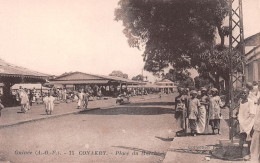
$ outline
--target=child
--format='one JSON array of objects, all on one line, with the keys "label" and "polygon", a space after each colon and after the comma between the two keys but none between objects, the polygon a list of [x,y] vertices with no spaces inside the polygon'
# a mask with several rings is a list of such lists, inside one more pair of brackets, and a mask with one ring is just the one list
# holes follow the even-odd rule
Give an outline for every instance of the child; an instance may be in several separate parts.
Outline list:
[{"label": "child", "polygon": [[209,124],[211,125],[212,129],[212,133],[215,134],[215,130],[217,129],[217,134],[220,134],[220,127],[221,111],[221,107],[223,107],[224,106],[221,100],[221,99],[218,95],[218,90],[216,88],[212,88],[211,91],[212,96],[209,101],[209,121],[210,119]]},{"label": "child", "polygon": [[189,101],[189,122],[191,130],[191,132],[192,136],[196,136],[197,132],[196,119],[197,121],[198,114],[198,110],[201,105],[200,106],[200,101],[196,98],[197,94],[198,93],[194,90],[193,90],[190,92],[191,98]]},{"label": "child", "polygon": [[[249,98],[248,99],[249,90],[245,88],[241,91],[241,98],[239,110],[238,119],[240,127],[240,140],[239,144],[241,149],[241,155],[242,157],[243,145],[245,143],[249,144],[248,145],[249,150],[250,148],[251,143],[251,139],[250,132],[252,131],[255,119],[256,109],[255,104],[254,106],[254,101]],[[248,151],[248,156],[250,153],[250,151]]]}]

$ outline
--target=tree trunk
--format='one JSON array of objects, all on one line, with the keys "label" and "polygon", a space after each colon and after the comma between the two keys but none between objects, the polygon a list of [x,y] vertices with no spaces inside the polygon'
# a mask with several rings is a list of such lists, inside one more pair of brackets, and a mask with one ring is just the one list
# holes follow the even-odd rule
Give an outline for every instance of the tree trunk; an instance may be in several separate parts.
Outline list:
[{"label": "tree trunk", "polygon": [[229,81],[230,83],[230,79],[228,75],[227,77],[224,77],[225,83],[225,93],[226,97],[225,100],[225,104],[228,104],[230,100],[229,91],[230,85]]},{"label": "tree trunk", "polygon": [[220,47],[224,47],[225,40],[224,37],[225,37],[222,30],[221,25],[218,25],[217,27],[218,31],[221,41],[220,45],[222,46]]},{"label": "tree trunk", "polygon": [[220,85],[219,80],[220,76],[218,72],[214,77],[215,79],[215,84],[214,84],[217,89],[219,90],[220,89]]}]

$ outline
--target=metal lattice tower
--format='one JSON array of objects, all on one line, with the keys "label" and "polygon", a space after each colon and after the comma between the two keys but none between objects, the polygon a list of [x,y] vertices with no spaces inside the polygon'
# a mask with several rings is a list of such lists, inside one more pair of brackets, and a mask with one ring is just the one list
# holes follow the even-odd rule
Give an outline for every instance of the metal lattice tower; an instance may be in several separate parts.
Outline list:
[{"label": "metal lattice tower", "polygon": [[[235,88],[239,87],[244,86],[245,82],[244,69],[244,61],[245,51],[244,38],[243,21],[242,4],[242,0],[229,0],[229,42],[230,64],[230,79],[229,88],[230,104],[231,102],[229,113],[229,125],[230,127],[229,138],[233,143],[233,139],[236,134],[235,131],[235,126],[237,123],[237,119],[236,121],[233,117],[234,111],[238,106],[237,98],[238,94],[234,94]],[[241,62],[238,64],[233,61],[237,61],[237,57],[241,57]]]}]

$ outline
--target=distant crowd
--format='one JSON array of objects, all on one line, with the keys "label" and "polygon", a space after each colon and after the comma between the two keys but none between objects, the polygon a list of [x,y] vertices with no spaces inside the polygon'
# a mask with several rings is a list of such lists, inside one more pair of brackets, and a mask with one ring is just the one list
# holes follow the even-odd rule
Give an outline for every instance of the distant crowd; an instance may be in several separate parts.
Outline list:
[{"label": "distant crowd", "polygon": [[[129,102],[129,98],[133,96],[145,95],[159,92],[157,90],[148,88],[124,88],[120,91],[117,87],[116,90],[112,86],[113,90],[106,90],[106,87],[103,86],[99,87],[93,87],[78,88],[78,90],[72,90],[65,87],[57,88],[53,86],[53,87],[48,90],[36,90],[35,88],[31,89],[24,88],[21,86],[16,90],[12,90],[12,98],[13,104],[17,103],[17,105],[21,105],[21,112],[26,113],[31,109],[33,103],[40,104],[38,103],[43,103],[45,107],[46,114],[52,114],[54,107],[54,102],[58,103],[62,102],[67,103],[77,101],[78,107],[77,105],[78,110],[82,108],[87,109],[89,100],[93,100],[94,98],[101,99],[104,95],[109,95],[113,92],[116,93],[117,101],[115,102],[122,104],[126,102]],[[5,107],[0,100],[0,102],[0,111]],[[1,111],[0,113],[1,116]]]}]

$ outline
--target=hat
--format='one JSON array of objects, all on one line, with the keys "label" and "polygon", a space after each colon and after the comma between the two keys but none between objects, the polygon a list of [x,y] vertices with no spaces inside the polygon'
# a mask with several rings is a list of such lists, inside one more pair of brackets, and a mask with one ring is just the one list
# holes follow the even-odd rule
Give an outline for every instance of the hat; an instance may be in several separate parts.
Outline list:
[{"label": "hat", "polygon": [[207,90],[204,86],[203,88],[202,86],[201,91],[207,91]]},{"label": "hat", "polygon": [[253,82],[253,86],[258,85],[258,82],[254,81]]},{"label": "hat", "polygon": [[219,91],[215,88],[212,88],[211,91],[213,92],[217,92]]},{"label": "hat", "polygon": [[198,94],[198,92],[194,90],[193,90],[189,93],[192,94]]},{"label": "hat", "polygon": [[247,92],[248,94],[249,90],[247,88],[243,88],[242,87],[241,92]]},{"label": "hat", "polygon": [[253,89],[253,84],[251,82],[247,82],[246,84],[246,88],[250,89],[249,90]]}]

